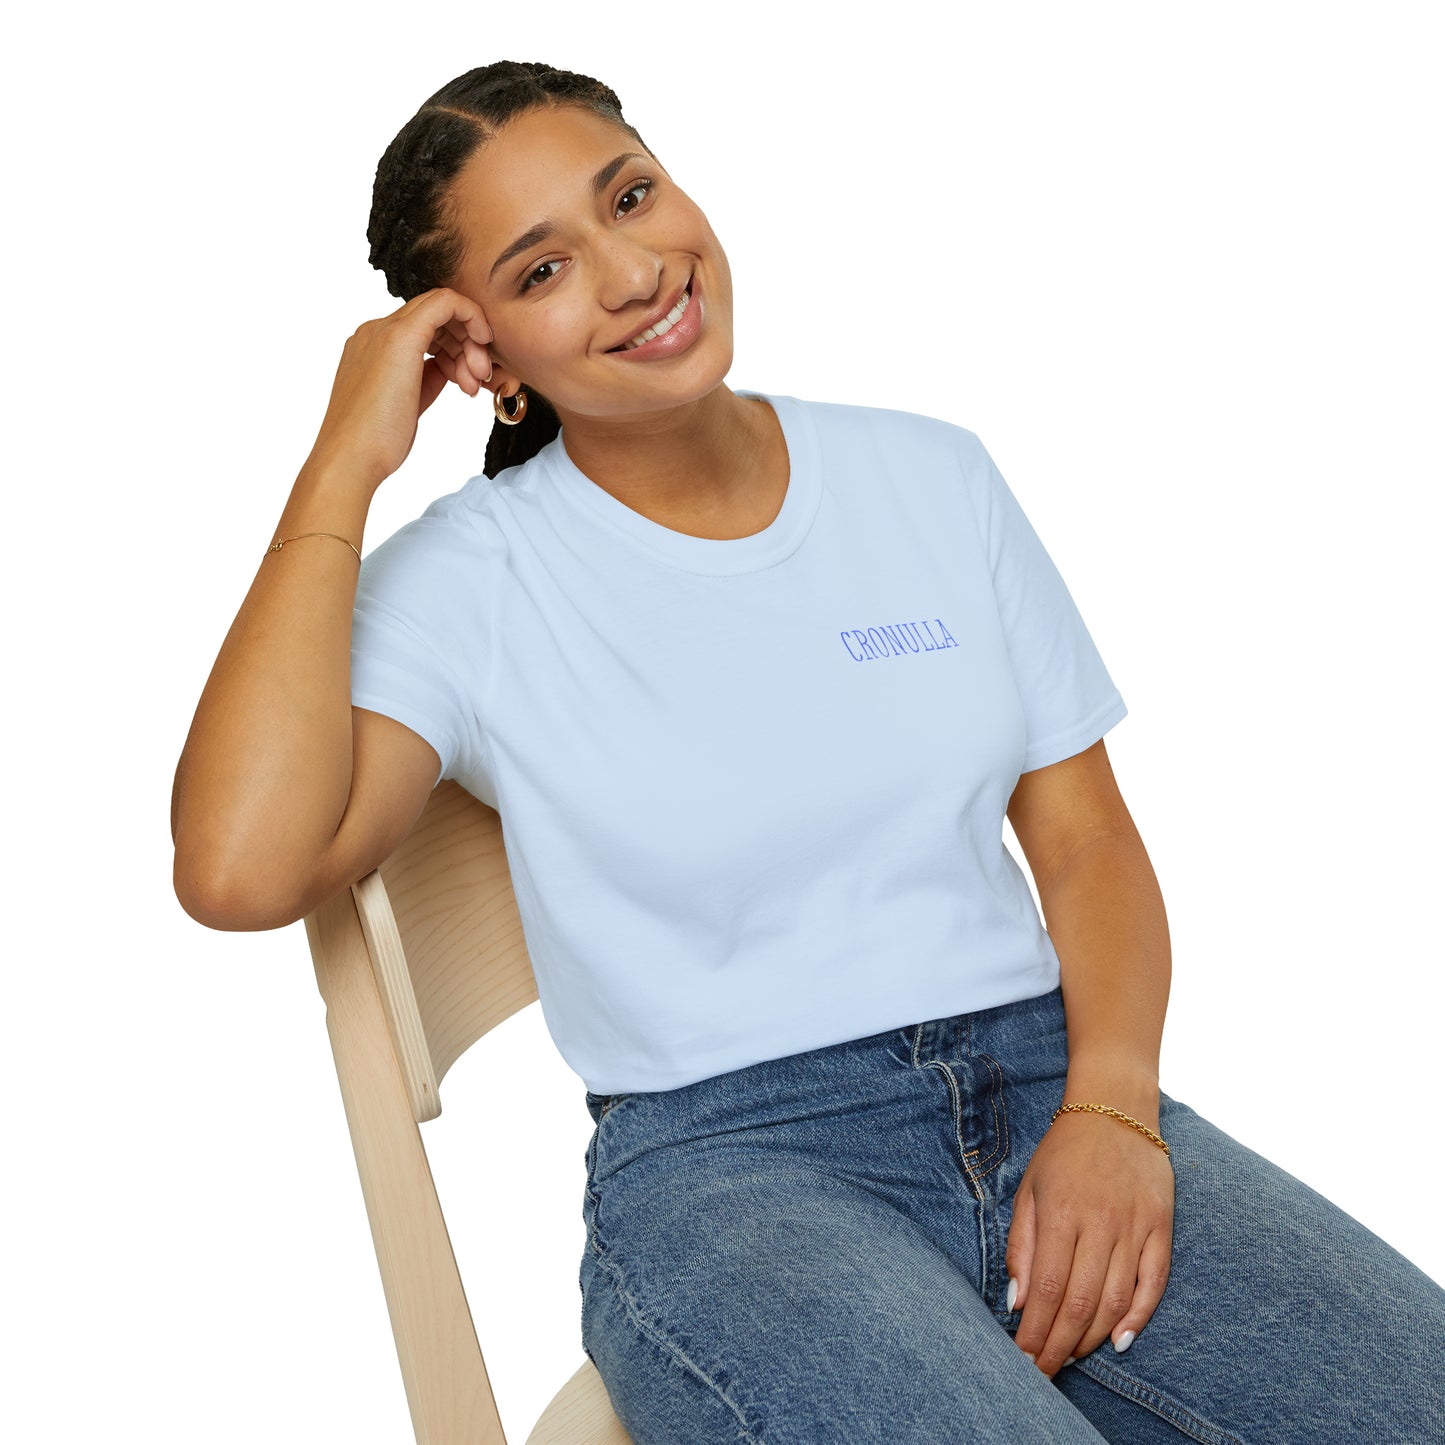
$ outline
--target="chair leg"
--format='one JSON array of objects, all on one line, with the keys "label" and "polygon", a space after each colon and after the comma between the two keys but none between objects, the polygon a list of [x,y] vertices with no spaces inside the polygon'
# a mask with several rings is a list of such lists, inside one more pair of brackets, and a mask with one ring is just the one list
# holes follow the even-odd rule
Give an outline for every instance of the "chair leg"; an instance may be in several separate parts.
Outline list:
[{"label": "chair leg", "polygon": [[415,1433],[417,1445],[507,1445],[421,1138],[387,1028],[379,990],[350,890],[346,890],[305,920],[319,986],[327,1007],[327,1026]]}]

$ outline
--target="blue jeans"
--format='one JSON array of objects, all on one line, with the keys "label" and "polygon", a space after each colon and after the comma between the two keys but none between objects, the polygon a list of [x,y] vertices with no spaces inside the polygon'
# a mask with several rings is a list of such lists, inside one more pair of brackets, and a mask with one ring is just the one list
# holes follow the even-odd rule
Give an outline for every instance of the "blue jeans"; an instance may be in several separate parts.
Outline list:
[{"label": "blue jeans", "polygon": [[1162,1099],[1161,1131],[1173,1150],[1177,1205],[1171,1278],[1161,1305],[1125,1355],[1106,1343],[1049,1381],[1012,1342],[1004,1255],[1016,1187],[1063,1091],[1068,1052],[1060,992],[900,1029],[755,1065],[669,1091],[586,1097],[594,1122],[583,1211],[587,1235],[580,1271],[583,1343],[636,1445],[936,1444],[959,1442],[1262,1445],[1436,1445],[1445,1440],[1445,1291],[1350,1217],[1171,1098]]}]

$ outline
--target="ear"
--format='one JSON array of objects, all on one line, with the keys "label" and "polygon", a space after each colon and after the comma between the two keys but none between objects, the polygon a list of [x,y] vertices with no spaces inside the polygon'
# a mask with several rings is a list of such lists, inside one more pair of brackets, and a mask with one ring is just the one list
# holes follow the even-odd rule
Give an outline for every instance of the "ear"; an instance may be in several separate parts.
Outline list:
[{"label": "ear", "polygon": [[491,376],[485,386],[495,396],[499,393],[510,398],[526,385],[519,376],[508,367],[493,358],[493,368]]}]

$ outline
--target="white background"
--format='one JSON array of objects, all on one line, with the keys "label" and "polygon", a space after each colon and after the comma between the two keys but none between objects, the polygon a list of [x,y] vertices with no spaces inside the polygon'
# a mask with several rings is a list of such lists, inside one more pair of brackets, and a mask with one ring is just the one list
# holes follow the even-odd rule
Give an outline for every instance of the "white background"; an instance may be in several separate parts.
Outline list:
[{"label": "white background", "polygon": [[[15,688],[5,715],[11,820],[6,1028],[2,1434],[20,1440],[409,1440],[406,1408],[303,930],[222,936],[187,919],[170,893],[169,782],[198,694],[319,424],[342,343],[360,321],[394,309],[364,241],[375,161],[430,92],[474,64],[534,58],[601,76],[728,247],[738,292],[736,386],[933,413],[979,432],[1058,563],[1131,710],[1106,744],[1168,901],[1176,967],[1163,1086],[1352,1211],[1436,1278],[1445,1279],[1437,1187],[1441,1076],[1439,593],[1441,336],[1440,45],[1428,5],[870,5],[866,24],[836,6],[586,4],[55,7],[18,28],[6,68],[6,611]],[[577,1363],[583,1157],[592,1121],[532,1007],[461,1061],[425,1134],[506,1429],[516,1442]],[[489,416],[451,390],[425,417],[412,456],[377,499],[368,546],[480,469]]]}]

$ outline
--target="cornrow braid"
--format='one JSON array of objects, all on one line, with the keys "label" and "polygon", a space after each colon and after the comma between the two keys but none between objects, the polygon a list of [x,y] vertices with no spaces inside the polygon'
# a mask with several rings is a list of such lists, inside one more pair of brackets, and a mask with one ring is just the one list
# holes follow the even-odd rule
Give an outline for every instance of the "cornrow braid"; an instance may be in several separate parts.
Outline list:
[{"label": "cornrow braid", "polygon": [[[588,109],[623,128],[646,150],[639,133],[625,121],[616,92],[596,79],[535,62],[501,61],[465,72],[431,95],[388,145],[377,166],[367,232],[370,265],[384,273],[388,292],[404,301],[451,282],[463,258],[464,242],[448,207],[452,183],[474,153],[506,123],[528,110],[549,105],[573,105]],[[486,451],[483,471],[490,477],[531,457],[558,434],[561,422],[547,400],[529,388],[527,416],[515,427],[494,422]]]}]

